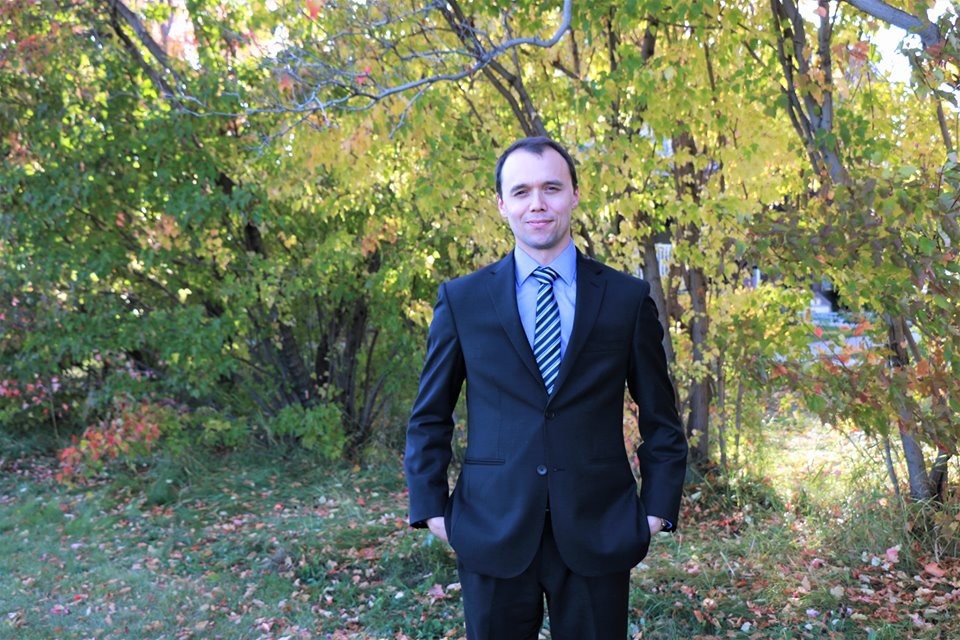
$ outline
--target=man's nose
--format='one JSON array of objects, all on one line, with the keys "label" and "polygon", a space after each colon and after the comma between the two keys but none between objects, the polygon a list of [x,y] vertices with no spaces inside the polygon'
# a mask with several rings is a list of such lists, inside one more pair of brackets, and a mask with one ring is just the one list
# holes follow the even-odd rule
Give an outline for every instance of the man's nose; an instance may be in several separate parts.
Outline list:
[{"label": "man's nose", "polygon": [[545,209],[545,203],[542,192],[538,190],[534,190],[532,193],[531,202],[531,209],[538,211]]}]

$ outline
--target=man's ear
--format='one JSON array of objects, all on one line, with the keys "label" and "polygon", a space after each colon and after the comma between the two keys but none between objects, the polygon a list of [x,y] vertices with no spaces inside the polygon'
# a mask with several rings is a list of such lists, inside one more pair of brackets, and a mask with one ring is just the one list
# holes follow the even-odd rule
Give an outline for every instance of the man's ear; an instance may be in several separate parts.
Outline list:
[{"label": "man's ear", "polygon": [[496,198],[498,209],[501,216],[506,219],[506,214],[504,210],[504,203],[502,197],[498,194]]},{"label": "man's ear", "polygon": [[574,190],[574,200],[573,207],[579,206],[578,205],[580,201],[580,195],[579,188],[578,188]]}]

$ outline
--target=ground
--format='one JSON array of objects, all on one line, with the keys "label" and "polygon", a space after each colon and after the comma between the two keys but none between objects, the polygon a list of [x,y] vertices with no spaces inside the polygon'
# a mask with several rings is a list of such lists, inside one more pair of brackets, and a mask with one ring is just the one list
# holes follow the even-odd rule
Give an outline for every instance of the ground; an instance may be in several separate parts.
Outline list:
[{"label": "ground", "polygon": [[[399,461],[367,467],[326,464],[263,454],[233,454],[190,472],[158,464],[117,473],[84,486],[64,487],[54,482],[55,461],[43,458],[0,459],[0,638],[99,639],[459,638],[463,636],[455,564],[445,544],[406,525],[406,497]],[[819,433],[794,433],[770,459],[764,476],[692,483],[685,499],[680,533],[658,535],[646,560],[633,573],[630,626],[633,638],[960,638],[960,624],[950,612],[960,608],[960,569],[956,560],[913,542],[892,497],[866,490],[844,496],[832,488],[847,463],[837,452],[849,440],[826,427]]]}]

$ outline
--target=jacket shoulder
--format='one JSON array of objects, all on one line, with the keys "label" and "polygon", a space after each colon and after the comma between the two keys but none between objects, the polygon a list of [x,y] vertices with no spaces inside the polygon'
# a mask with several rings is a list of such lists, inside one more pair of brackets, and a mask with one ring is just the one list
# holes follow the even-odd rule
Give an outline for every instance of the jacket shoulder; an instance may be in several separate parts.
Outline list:
[{"label": "jacket shoulder", "polygon": [[650,284],[645,280],[632,274],[615,269],[592,258],[585,256],[581,256],[581,268],[585,268],[595,273],[599,276],[605,279],[612,285],[620,290],[634,292],[639,296],[645,297],[649,295],[650,291]]},{"label": "jacket shoulder", "polygon": [[446,289],[448,293],[456,295],[462,292],[470,291],[474,287],[479,286],[487,282],[491,276],[503,269],[513,269],[513,264],[512,255],[508,254],[507,256],[493,263],[487,265],[471,273],[446,281],[443,285]]}]

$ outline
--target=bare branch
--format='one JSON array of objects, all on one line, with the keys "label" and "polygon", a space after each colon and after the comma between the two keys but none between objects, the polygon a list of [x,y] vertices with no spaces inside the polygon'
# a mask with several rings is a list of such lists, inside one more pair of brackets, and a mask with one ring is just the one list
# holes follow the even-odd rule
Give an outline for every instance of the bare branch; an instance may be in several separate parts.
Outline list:
[{"label": "bare branch", "polygon": [[881,0],[844,0],[844,1],[862,11],[892,25],[912,33],[916,33],[920,36],[922,45],[926,48],[938,43],[943,39],[936,24],[930,22],[925,16],[921,18],[913,15],[891,6]]},{"label": "bare branch", "polygon": [[402,112],[397,122],[390,132],[389,136],[391,139],[402,126],[406,120],[407,115],[419,97],[421,97],[427,88],[423,88],[409,100]]},{"label": "bare branch", "polygon": [[955,153],[955,148],[954,148],[943,107],[943,100],[937,96],[937,109],[938,123],[940,128],[942,139],[944,143],[947,155]]},{"label": "bare branch", "polygon": [[[795,43],[797,35],[792,30],[801,29],[800,39],[806,39],[802,32],[803,26],[802,20],[798,25],[794,19],[799,17],[796,12],[790,13],[787,6],[777,0],[771,0],[771,6],[777,42],[777,54],[783,71],[786,84],[782,89],[788,100],[788,113],[792,123],[799,137],[805,142],[812,167],[815,173],[820,173],[820,162],[811,145],[814,135],[813,127],[806,114],[799,98],[794,65],[787,51],[786,38],[792,36]],[[782,17],[790,21],[786,26],[781,23]]]},{"label": "bare branch", "polygon": [[[456,1],[436,0],[400,15],[384,9],[386,15],[371,16],[369,10],[375,3],[364,5],[356,14],[347,16],[348,24],[334,33],[326,35],[319,51],[291,46],[273,59],[274,72],[293,81],[294,89],[285,80],[286,90],[297,95],[278,95],[275,104],[256,110],[251,113],[326,114],[331,111],[349,112],[364,111],[389,98],[410,93],[416,94],[408,103],[408,107],[433,85],[441,83],[454,83],[483,73],[506,99],[525,129],[537,129],[538,116],[527,98],[519,75],[508,70],[500,60],[506,54],[515,54],[524,46],[547,48],[555,46],[570,28],[572,17],[572,0],[564,0],[559,24],[549,37],[514,37],[507,26],[503,41],[495,44],[492,35],[479,28],[465,15]],[[356,38],[376,47],[376,51],[366,53],[374,56],[380,66],[378,77],[354,58],[356,48],[348,46],[341,50],[351,52],[341,57],[337,51],[337,44]],[[424,62],[429,68],[411,69],[406,63]],[[411,42],[413,37],[420,38],[422,49]],[[462,46],[450,43],[450,35],[454,36]],[[392,60],[389,66],[383,64],[384,57]],[[508,21],[510,12],[504,12],[503,19]],[[438,18],[431,23],[430,13]]]},{"label": "bare branch", "polygon": [[[792,123],[806,146],[814,173],[819,174],[825,169],[834,183],[847,182],[847,176],[835,144],[828,143],[826,134],[831,134],[833,127],[832,65],[830,47],[832,32],[828,0],[819,0],[820,24],[818,30],[818,51],[815,60],[809,53],[804,19],[801,15],[794,0],[770,0],[777,39],[777,51],[787,85],[783,90],[788,98],[788,110]],[[817,95],[809,88],[801,91],[798,79],[810,75],[815,62],[819,76],[816,82],[820,85]],[[792,56],[787,50],[786,41],[789,37],[792,43]]]}]

